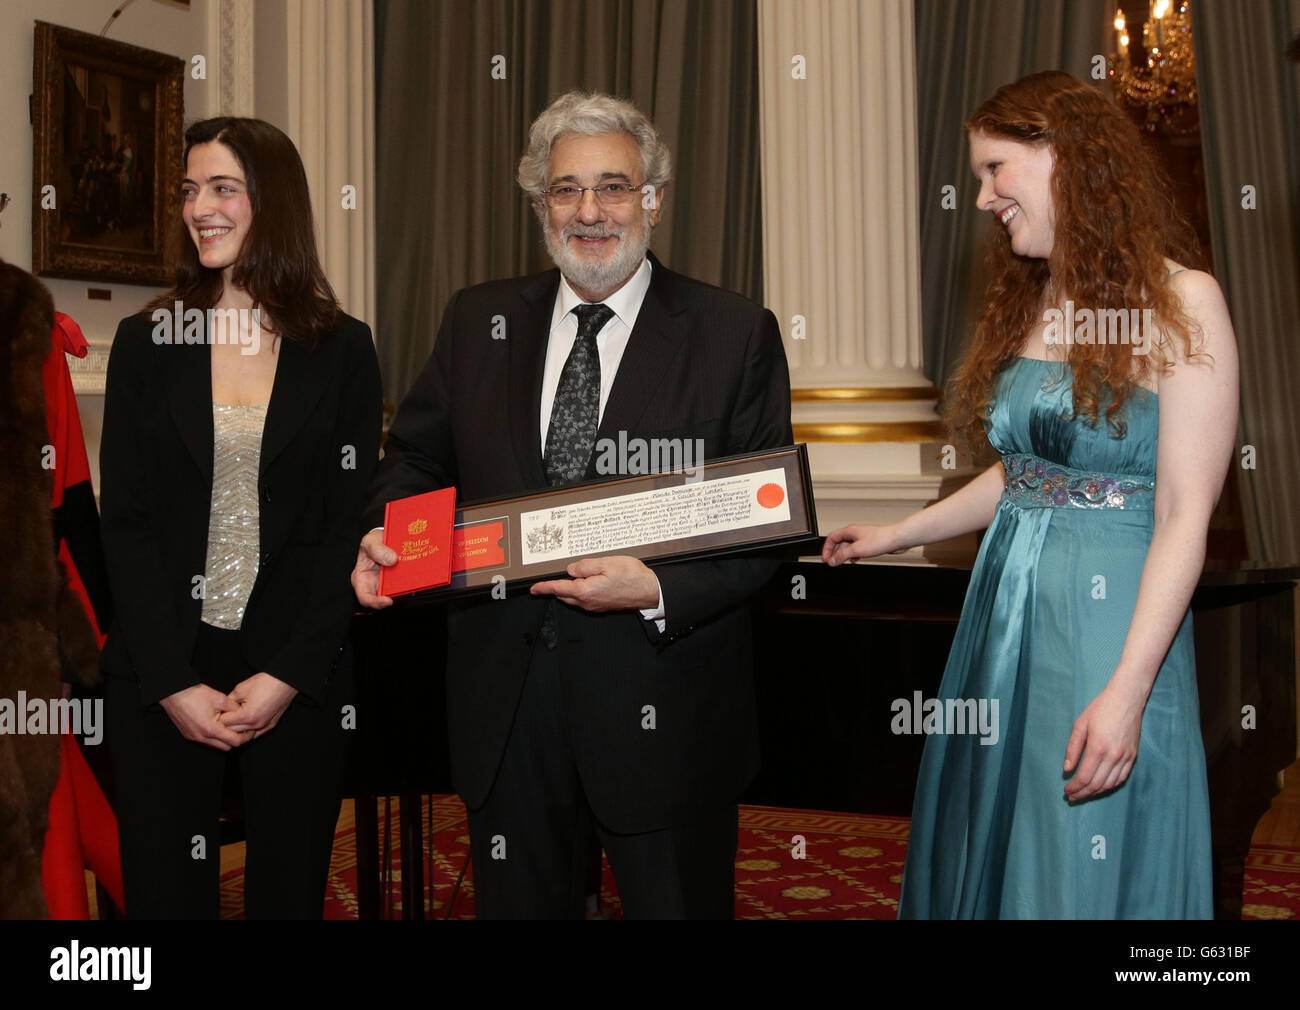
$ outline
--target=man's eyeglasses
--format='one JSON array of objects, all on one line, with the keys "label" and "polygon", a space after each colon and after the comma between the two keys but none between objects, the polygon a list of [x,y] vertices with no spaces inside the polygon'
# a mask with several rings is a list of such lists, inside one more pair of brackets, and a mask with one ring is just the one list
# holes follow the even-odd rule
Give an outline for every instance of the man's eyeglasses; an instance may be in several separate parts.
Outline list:
[{"label": "man's eyeglasses", "polygon": [[591,191],[603,207],[620,207],[628,205],[637,199],[641,187],[623,182],[611,182],[591,187],[582,187],[569,184],[559,184],[549,187],[545,192],[546,201],[549,206],[557,209],[572,208],[581,202],[584,192]]}]

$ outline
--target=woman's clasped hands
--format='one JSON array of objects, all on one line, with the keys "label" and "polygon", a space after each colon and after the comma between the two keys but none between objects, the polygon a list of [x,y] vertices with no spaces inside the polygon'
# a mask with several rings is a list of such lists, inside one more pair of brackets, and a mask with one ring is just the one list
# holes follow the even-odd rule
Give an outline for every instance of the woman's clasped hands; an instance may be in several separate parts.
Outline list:
[{"label": "woman's clasped hands", "polygon": [[200,683],[173,694],[162,700],[161,705],[184,738],[225,752],[256,739],[274,728],[297,693],[296,689],[267,673],[260,672],[239,683],[227,694]]}]

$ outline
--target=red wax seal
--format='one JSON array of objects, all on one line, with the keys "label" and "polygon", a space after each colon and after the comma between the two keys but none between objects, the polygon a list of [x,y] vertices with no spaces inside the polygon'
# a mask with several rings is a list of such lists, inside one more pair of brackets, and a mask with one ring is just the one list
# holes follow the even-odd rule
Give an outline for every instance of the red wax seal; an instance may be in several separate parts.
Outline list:
[{"label": "red wax seal", "polygon": [[767,483],[759,488],[756,495],[758,503],[765,508],[771,509],[779,507],[784,499],[784,490],[776,483]]}]

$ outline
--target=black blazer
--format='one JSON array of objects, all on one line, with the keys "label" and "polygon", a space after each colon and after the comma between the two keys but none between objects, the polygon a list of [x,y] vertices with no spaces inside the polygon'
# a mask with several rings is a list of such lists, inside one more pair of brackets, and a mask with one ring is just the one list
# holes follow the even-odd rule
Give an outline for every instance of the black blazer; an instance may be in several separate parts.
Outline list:
[{"label": "black blazer", "polygon": [[[573,751],[592,809],[609,829],[624,832],[646,831],[686,821],[703,806],[735,800],[759,767],[749,616],[741,604],[775,573],[777,561],[744,558],[656,565],[667,618],[664,634],[634,611],[596,615],[553,603],[566,650]],[[487,283],[457,292],[446,309],[433,354],[394,419],[361,529],[381,525],[385,501],[453,484],[464,502],[546,488],[539,425],[542,376],[559,273],[553,270],[530,278]],[[703,438],[707,458],[780,446],[792,442],[788,369],[775,316],[756,303],[674,273],[652,258],[652,278],[606,404],[597,438]],[[548,601],[523,590],[505,600],[481,599],[449,606],[447,681],[449,733],[454,780],[465,802],[475,808],[486,799],[505,746],[530,657]],[[647,706],[653,706],[654,729],[646,729]]]},{"label": "black blazer", "polygon": [[[298,342],[283,340],[262,439],[259,469],[260,562],[240,632],[245,657],[254,669],[270,673],[316,702],[337,663],[350,661],[343,648],[355,602],[349,578],[357,554],[356,525],[377,458],[382,421],[382,394],[377,360],[369,327],[343,314],[335,328],[310,349]],[[157,345],[152,338],[154,323],[142,312],[120,322],[110,353],[100,459],[103,540],[115,612],[101,661],[106,674],[139,680],[142,704],[151,704],[200,681],[191,664],[203,601],[194,593],[195,577],[204,575],[212,488],[213,444],[210,350],[207,345]]]}]

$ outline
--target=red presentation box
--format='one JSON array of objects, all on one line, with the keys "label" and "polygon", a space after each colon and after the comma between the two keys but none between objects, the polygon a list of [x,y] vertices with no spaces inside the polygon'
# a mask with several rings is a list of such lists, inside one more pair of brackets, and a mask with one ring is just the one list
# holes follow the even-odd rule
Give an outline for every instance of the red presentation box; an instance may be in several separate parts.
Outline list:
[{"label": "red presentation box", "polygon": [[384,543],[398,554],[397,564],[381,569],[378,588],[379,595],[392,597],[444,586],[450,584],[453,565],[453,528],[455,516],[456,488],[447,488],[388,502],[385,508]]}]

